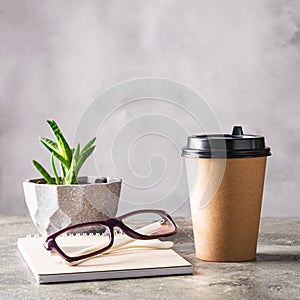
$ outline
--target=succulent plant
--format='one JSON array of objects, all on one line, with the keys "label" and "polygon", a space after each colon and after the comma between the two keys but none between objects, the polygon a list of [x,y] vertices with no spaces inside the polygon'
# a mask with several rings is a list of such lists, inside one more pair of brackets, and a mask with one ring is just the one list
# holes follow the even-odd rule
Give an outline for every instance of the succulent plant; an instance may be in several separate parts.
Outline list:
[{"label": "succulent plant", "polygon": [[[56,138],[57,142],[47,138],[42,137],[40,140],[45,147],[50,151],[51,155],[51,163],[54,176],[51,176],[42,165],[35,160],[32,161],[34,166],[40,173],[48,184],[63,184],[61,185],[77,184],[77,179],[78,173],[83,164],[86,160],[92,153],[96,147],[94,144],[96,140],[96,137],[92,138],[81,150],[79,142],[75,148],[71,148],[65,138],[62,132],[59,128],[57,124],[54,120],[47,120],[48,124],[52,130]],[[57,171],[55,162],[55,158],[59,161],[60,169],[60,177]]]}]

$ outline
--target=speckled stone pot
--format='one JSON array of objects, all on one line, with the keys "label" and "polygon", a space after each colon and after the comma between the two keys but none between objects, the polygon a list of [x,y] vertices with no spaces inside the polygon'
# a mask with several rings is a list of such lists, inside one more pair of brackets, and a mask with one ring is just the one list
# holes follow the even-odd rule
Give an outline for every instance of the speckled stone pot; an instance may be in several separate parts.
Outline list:
[{"label": "speckled stone pot", "polygon": [[104,219],[108,217],[114,217],[117,212],[122,183],[121,179],[116,178],[84,176],[78,178],[78,185],[54,185],[46,184],[43,179],[34,179],[26,180],[23,184],[26,203],[33,221],[40,234],[44,235],[48,235],[55,232],[60,229],[73,224]]}]

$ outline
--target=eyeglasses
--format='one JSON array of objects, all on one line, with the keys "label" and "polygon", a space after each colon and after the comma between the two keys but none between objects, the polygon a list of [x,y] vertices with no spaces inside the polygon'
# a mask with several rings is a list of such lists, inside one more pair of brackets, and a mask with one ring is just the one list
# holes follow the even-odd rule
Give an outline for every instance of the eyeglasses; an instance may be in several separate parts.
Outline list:
[{"label": "eyeglasses", "polygon": [[[164,210],[153,210],[147,209],[130,212],[116,218],[110,218],[105,220],[76,224],[65,228],[47,237],[43,245],[48,250],[53,250],[66,261],[72,264],[98,255],[108,251],[114,245],[120,247],[137,239],[142,240],[151,240],[170,236],[176,234],[178,229],[175,223],[169,215]],[[115,242],[115,227],[119,228],[128,236],[121,236]]]}]

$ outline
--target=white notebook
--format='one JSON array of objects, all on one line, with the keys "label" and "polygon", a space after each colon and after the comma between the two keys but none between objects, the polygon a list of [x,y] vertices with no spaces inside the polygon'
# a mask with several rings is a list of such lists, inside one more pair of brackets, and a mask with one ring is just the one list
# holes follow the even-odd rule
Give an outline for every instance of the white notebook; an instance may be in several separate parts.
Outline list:
[{"label": "white notebook", "polygon": [[18,238],[18,248],[23,257],[38,283],[44,283],[80,281],[128,278],[175,275],[185,275],[194,273],[191,264],[171,249],[153,249],[131,248],[99,256],[83,262],[76,266],[71,266],[63,263],[61,258],[57,255],[49,255],[49,252],[45,250],[42,244],[43,238],[35,238]]}]

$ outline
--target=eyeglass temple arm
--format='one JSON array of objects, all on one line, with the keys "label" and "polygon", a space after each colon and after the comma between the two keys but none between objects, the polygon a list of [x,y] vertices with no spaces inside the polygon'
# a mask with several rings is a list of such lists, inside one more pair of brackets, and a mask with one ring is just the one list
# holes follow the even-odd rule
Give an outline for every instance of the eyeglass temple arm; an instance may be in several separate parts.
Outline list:
[{"label": "eyeglass temple arm", "polygon": [[103,253],[83,259],[78,261],[70,262],[67,261],[62,259],[63,263],[71,266],[75,266],[87,260],[89,260],[99,256],[104,255],[115,252],[121,250],[131,248],[140,248],[169,249],[173,247],[174,243],[171,241],[161,241],[157,239],[153,240],[136,240],[132,243],[116,248],[112,247]]}]

